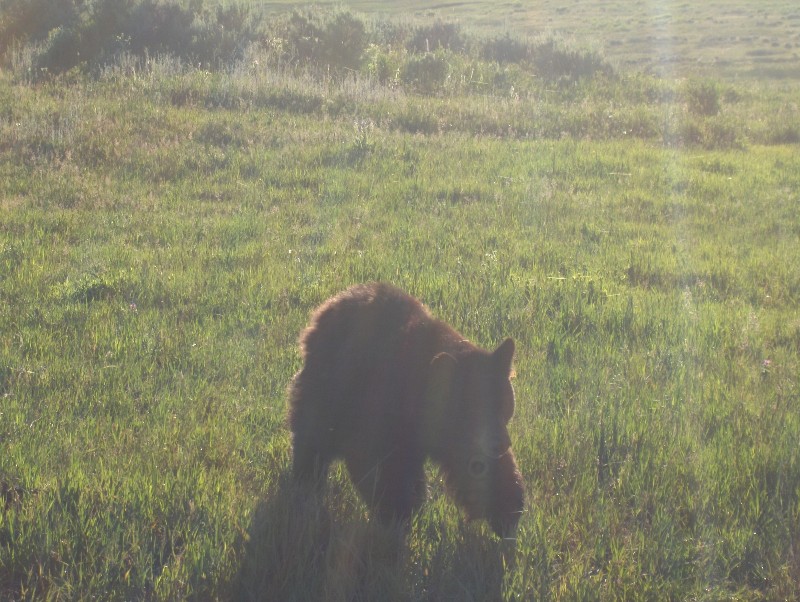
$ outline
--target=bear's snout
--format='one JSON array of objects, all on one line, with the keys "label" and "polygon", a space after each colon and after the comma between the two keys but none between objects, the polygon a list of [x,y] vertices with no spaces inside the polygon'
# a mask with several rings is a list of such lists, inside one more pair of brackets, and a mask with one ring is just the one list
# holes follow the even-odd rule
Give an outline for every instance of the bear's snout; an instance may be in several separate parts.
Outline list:
[{"label": "bear's snout", "polygon": [[519,521],[524,511],[524,487],[521,474],[518,469],[513,453],[509,452],[498,459],[494,467],[494,503],[490,510],[488,520],[493,530],[500,538],[514,539]]}]

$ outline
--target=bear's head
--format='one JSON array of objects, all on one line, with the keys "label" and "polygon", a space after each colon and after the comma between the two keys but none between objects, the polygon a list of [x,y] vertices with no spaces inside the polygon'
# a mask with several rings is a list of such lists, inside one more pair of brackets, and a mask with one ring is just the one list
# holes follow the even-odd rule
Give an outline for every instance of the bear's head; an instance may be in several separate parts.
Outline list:
[{"label": "bear's head", "polygon": [[524,507],[524,485],[511,448],[507,425],[514,412],[514,393],[511,382],[514,341],[508,338],[492,354],[474,347],[456,355],[442,353],[436,356],[431,363],[433,399],[442,411],[438,417],[438,453],[449,492],[471,519],[486,519],[499,537],[513,538]]}]

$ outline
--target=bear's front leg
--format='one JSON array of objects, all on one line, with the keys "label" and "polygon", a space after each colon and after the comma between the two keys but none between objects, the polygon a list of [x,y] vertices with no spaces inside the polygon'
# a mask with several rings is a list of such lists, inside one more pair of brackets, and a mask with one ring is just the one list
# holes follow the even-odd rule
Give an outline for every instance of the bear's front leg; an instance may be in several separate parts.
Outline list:
[{"label": "bear's front leg", "polygon": [[349,454],[345,459],[348,470],[353,481],[365,502],[369,505],[374,516],[387,525],[397,522],[408,526],[411,516],[425,501],[427,494],[427,488],[424,471],[424,458],[400,451],[390,451],[383,454],[369,454],[359,453]]}]

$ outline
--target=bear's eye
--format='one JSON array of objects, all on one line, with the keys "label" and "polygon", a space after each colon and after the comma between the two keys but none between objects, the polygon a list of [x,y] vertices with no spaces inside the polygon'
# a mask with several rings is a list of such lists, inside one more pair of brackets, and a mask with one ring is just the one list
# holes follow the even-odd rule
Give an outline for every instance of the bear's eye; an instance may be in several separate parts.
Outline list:
[{"label": "bear's eye", "polygon": [[487,473],[488,469],[488,465],[484,460],[478,459],[474,459],[470,462],[469,469],[470,473],[473,478],[482,478]]}]

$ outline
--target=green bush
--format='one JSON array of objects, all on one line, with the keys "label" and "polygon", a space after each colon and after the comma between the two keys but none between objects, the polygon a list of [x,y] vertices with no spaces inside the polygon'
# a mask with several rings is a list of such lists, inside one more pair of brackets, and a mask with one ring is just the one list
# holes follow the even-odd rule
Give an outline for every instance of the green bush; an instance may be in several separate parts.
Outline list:
[{"label": "green bush", "polygon": [[0,0],[0,59],[14,43],[42,42],[50,36],[52,31],[59,27],[73,27],[79,17],[79,5],[73,0]]},{"label": "green bush", "polygon": [[767,144],[777,145],[784,144],[800,144],[800,128],[798,125],[789,123],[783,123],[779,124],[774,124],[769,130],[766,137]]},{"label": "green bush", "polygon": [[721,94],[719,84],[713,81],[692,79],[687,82],[685,92],[685,96],[688,109],[692,114],[704,116],[715,116],[721,111]]},{"label": "green bush", "polygon": [[77,64],[81,51],[80,37],[75,30],[59,26],[50,31],[44,47],[45,49],[39,56],[35,66],[40,71],[48,70],[59,73],[67,70]]},{"label": "green bush", "polygon": [[449,67],[443,53],[426,53],[421,55],[412,55],[402,69],[401,78],[403,82],[409,85],[416,91],[423,94],[432,94],[441,89],[447,79]]},{"label": "green bush", "polygon": [[368,74],[382,84],[395,84],[399,78],[401,67],[403,64],[404,58],[401,53],[388,50],[376,44],[371,44],[365,52],[366,69]]},{"label": "green bush", "polygon": [[95,63],[118,52],[120,42],[124,37],[125,26],[130,19],[134,6],[132,1],[96,0],[78,5],[79,11],[76,19],[50,31],[43,51],[40,55],[36,65],[39,69],[59,73],[70,69],[82,63]]},{"label": "green bush", "polygon": [[136,55],[142,55],[146,52],[154,55],[159,54],[170,54],[186,57],[188,49],[192,47],[192,25],[194,21],[194,15],[189,11],[176,4],[167,4],[158,2],[154,0],[142,0],[130,13],[122,26],[122,39],[127,43],[127,50]]},{"label": "green bush", "polygon": [[538,76],[550,81],[574,82],[580,80],[593,78],[599,75],[613,75],[613,69],[603,58],[593,51],[571,48],[553,38],[534,45],[531,61]]},{"label": "green bush", "polygon": [[250,11],[240,6],[208,8],[198,1],[187,5],[176,0],[87,0],[83,3],[72,0],[35,0],[29,5],[23,0],[8,0],[8,12],[0,24],[0,54],[12,43],[40,43],[42,47],[35,60],[36,70],[60,73],[79,65],[91,67],[112,60],[123,52],[138,56],[169,54],[193,64],[200,63],[207,67],[228,64],[241,56],[245,47],[259,39]]},{"label": "green bush", "polygon": [[445,22],[437,19],[434,23],[415,28],[410,39],[407,44],[407,48],[410,52],[417,53],[426,53],[441,49],[445,49],[457,52],[464,52],[467,48],[467,43],[465,37],[461,33],[460,28],[457,24]]},{"label": "green bush", "polygon": [[715,118],[707,120],[704,138],[702,142],[705,147],[709,149],[740,149],[744,147],[740,131],[735,122],[723,116],[719,116]]},{"label": "green bush", "polygon": [[484,60],[493,61],[503,64],[506,63],[521,63],[530,60],[533,50],[531,45],[507,34],[505,36],[492,38],[485,41],[482,46],[481,51],[481,56]]},{"label": "green bush", "polygon": [[324,31],[325,48],[327,59],[331,65],[341,68],[356,70],[359,66],[366,41],[366,29],[362,22],[349,13],[338,13],[326,27]]},{"label": "green bush", "polygon": [[457,24],[440,21],[418,26],[369,21],[343,10],[298,10],[270,20],[260,19],[250,4],[241,3],[219,4],[204,0],[0,0],[5,11],[0,19],[0,54],[14,44],[27,44],[31,70],[38,75],[63,73],[79,65],[85,71],[95,70],[124,56],[141,59],[150,56],[170,55],[185,63],[213,70],[231,66],[244,57],[249,49],[260,47],[268,51],[264,62],[336,75],[356,72],[373,77],[383,84],[405,84],[408,89],[425,94],[440,93],[449,77],[452,81],[451,92],[474,91],[517,95],[531,83],[530,72],[545,82],[573,82],[612,72],[610,66],[593,52],[575,49],[555,39],[536,42],[504,36],[485,40],[464,35]]},{"label": "green bush", "polygon": [[360,65],[367,41],[367,34],[365,24],[348,12],[341,12],[333,14],[294,11],[284,25],[279,27],[277,34],[285,43],[283,58],[296,65],[308,65],[319,68],[332,68],[336,70],[348,69],[356,70]]}]

